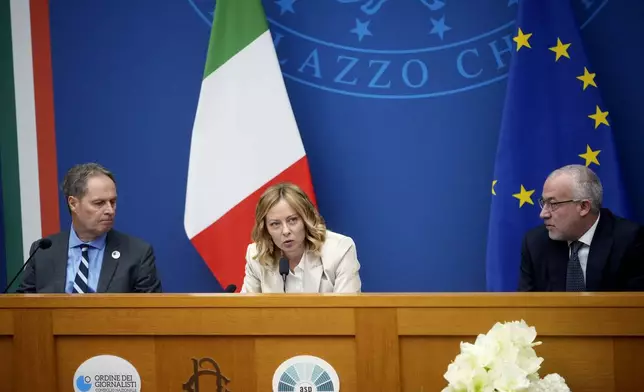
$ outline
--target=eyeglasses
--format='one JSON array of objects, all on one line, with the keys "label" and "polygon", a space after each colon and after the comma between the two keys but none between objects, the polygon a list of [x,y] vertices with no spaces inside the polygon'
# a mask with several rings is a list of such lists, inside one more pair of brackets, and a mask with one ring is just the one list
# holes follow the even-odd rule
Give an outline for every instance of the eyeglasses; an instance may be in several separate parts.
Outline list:
[{"label": "eyeglasses", "polygon": [[541,209],[543,209],[547,207],[550,211],[554,211],[559,208],[560,205],[568,203],[575,203],[584,201],[585,200],[573,199],[557,202],[550,201],[544,200],[541,196],[538,200],[538,203]]}]

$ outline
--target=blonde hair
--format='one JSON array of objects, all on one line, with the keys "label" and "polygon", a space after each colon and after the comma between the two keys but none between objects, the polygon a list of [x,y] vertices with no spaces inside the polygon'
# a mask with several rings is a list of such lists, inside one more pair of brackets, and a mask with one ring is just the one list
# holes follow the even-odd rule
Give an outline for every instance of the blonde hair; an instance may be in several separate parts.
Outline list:
[{"label": "blonde hair", "polygon": [[305,232],[305,250],[319,254],[326,237],[326,226],[323,219],[305,192],[297,186],[291,183],[286,182],[274,185],[268,188],[261,197],[256,207],[255,221],[252,233],[252,239],[256,246],[257,253],[253,258],[268,266],[275,266],[282,255],[280,249],[276,247],[267,229],[265,220],[269,210],[281,200],[285,200],[296,212],[304,222]]}]

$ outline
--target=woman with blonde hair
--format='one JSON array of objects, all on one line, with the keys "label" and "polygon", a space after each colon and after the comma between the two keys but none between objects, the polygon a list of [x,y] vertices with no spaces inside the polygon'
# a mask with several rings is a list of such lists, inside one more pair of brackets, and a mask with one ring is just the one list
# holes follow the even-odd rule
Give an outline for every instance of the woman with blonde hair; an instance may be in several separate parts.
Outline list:
[{"label": "woman with blonde hair", "polygon": [[[322,218],[309,198],[299,187],[290,183],[280,183],[267,189],[257,204],[254,227],[252,231],[252,243],[247,247],[245,275],[241,293],[262,293],[277,292],[300,293],[356,293],[361,292],[360,267],[354,242],[351,238],[328,230]],[[280,259],[289,266],[285,281],[279,270]]]}]

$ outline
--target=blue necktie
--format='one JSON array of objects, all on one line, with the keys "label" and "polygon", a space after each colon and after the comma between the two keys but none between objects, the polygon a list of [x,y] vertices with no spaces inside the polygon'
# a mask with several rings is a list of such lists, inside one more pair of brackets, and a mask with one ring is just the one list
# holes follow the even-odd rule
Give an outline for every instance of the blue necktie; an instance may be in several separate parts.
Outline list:
[{"label": "blue necktie", "polygon": [[86,293],[91,292],[88,285],[89,269],[89,258],[88,251],[89,247],[86,245],[82,245],[81,250],[81,260],[78,271],[74,280],[73,293]]},{"label": "blue necktie", "polygon": [[582,268],[579,260],[578,253],[583,243],[576,241],[570,244],[571,249],[571,253],[569,259],[567,268],[566,289],[567,292],[580,292],[586,290],[584,277]]}]

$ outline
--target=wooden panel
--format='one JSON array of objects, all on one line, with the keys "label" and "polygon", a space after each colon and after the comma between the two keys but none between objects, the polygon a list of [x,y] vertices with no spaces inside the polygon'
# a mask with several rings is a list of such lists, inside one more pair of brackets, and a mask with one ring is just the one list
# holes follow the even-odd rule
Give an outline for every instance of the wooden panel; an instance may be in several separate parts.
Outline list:
[{"label": "wooden panel", "polygon": [[545,358],[539,372],[542,377],[550,373],[557,373],[563,377],[572,391],[603,392],[621,392],[615,390],[615,381],[613,375],[613,338],[560,337],[549,337],[536,338],[544,343],[534,348],[539,356]]},{"label": "wooden panel", "polygon": [[614,358],[615,391],[637,391],[642,390],[642,381],[644,381],[644,361],[642,358],[644,351],[644,338],[625,338],[617,337],[613,339],[615,359]]},{"label": "wooden panel", "polygon": [[412,309],[404,308],[398,310],[398,327],[400,335],[476,335],[480,333],[485,333],[498,321],[524,320],[530,325],[535,326],[539,335],[573,336],[577,335],[596,336],[631,335],[640,336],[644,335],[644,322],[640,321],[642,317],[642,309],[634,308],[595,308],[591,309],[561,308],[519,308],[461,309]]},{"label": "wooden panel", "polygon": [[396,309],[356,309],[356,340],[358,360],[358,376],[361,381],[360,391],[374,391],[379,390],[391,392],[400,391],[399,348]]},{"label": "wooden panel", "polygon": [[644,308],[644,293],[433,293],[429,294],[407,293],[397,293],[379,294],[363,293],[358,295],[336,294],[192,294],[150,294],[141,295],[121,294],[94,294],[90,296],[72,296],[65,294],[50,294],[8,295],[0,296],[0,309],[55,308],[67,309],[74,308],[174,308],[178,309],[191,308],[355,308],[506,308],[546,308],[557,307],[592,308],[603,307]]},{"label": "wooden panel", "polygon": [[340,379],[340,391],[347,392],[369,391],[361,387],[358,389],[356,365],[356,346],[353,339],[344,337],[336,338],[311,337],[279,338],[270,338],[256,338],[255,364],[257,371],[257,383],[254,391],[272,391],[272,379],[275,372],[281,363],[290,358],[297,355],[312,355],[321,358],[330,364],[336,371]]},{"label": "wooden panel", "polygon": [[[254,338],[250,337],[157,337],[156,342],[156,351],[158,382],[156,391],[168,391],[197,390],[191,379],[194,373],[194,367],[193,358],[198,361],[204,358],[211,358],[219,367],[220,373],[230,381],[227,385],[222,379],[222,385],[235,392],[256,391],[256,383],[255,362],[254,358],[255,346]],[[198,390],[202,391],[216,391],[217,377],[210,370],[215,370],[214,365],[206,361],[200,365],[197,361],[198,370],[206,370],[206,373],[198,377]],[[192,389],[184,389],[184,384],[190,385]]]},{"label": "wooden panel", "polygon": [[463,337],[452,337],[443,336],[439,337],[400,337],[400,364],[402,375],[402,392],[427,392],[440,391],[448,384],[443,376],[449,364],[459,352],[461,341],[474,341],[475,337],[471,336]]},{"label": "wooden panel", "polygon": [[622,392],[616,390],[613,375],[613,365],[614,355],[612,338],[562,337],[538,337],[537,341],[543,341],[542,345],[535,347],[537,354],[545,359],[539,372],[542,377],[550,373],[557,373],[564,377],[568,385],[572,391],[597,392]]},{"label": "wooden panel", "polygon": [[13,367],[13,342],[12,337],[6,336],[0,336],[0,382],[1,386],[0,390],[13,391],[14,368]]},{"label": "wooden panel", "polygon": [[[80,336],[78,337],[57,337],[56,342],[57,357],[55,362],[58,369],[58,391],[68,391],[73,390],[73,377],[78,367],[85,361],[94,356],[107,354],[121,357],[131,363],[137,370],[141,378],[141,385],[142,391],[156,391],[155,350],[153,337],[90,337]],[[49,364],[50,368],[55,369],[56,367]],[[52,390],[49,388],[41,390]]]},{"label": "wooden panel", "polygon": [[14,326],[13,315],[11,311],[5,310],[0,310],[0,336],[5,335],[13,335],[14,331]]},{"label": "wooden panel", "polygon": [[13,353],[14,375],[14,387],[16,392],[25,390],[44,391],[50,391],[56,384],[56,366],[51,365],[56,363],[56,357],[52,327],[51,312],[47,310],[19,310],[14,313],[14,320],[15,324]]},{"label": "wooden panel", "polygon": [[312,309],[305,312],[299,309],[120,309],[60,309],[54,313],[54,333],[58,335],[190,335],[298,335],[304,333],[308,335],[355,335],[355,323],[353,309]]}]

